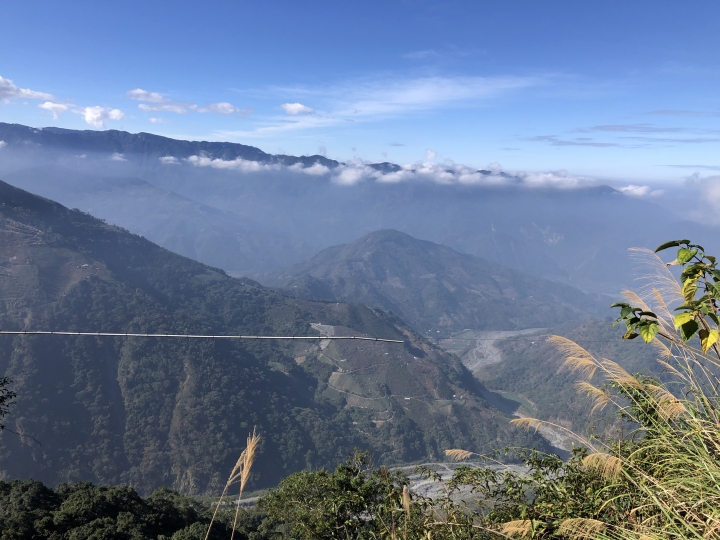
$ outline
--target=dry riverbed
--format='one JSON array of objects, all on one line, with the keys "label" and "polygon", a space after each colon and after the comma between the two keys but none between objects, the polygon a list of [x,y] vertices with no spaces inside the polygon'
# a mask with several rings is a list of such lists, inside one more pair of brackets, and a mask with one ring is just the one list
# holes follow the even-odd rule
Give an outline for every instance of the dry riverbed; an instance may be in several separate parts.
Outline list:
[{"label": "dry riverbed", "polygon": [[[466,330],[439,342],[439,346],[447,351],[459,356],[464,365],[482,382],[482,368],[503,361],[502,353],[497,346],[498,342],[523,336],[526,339],[531,339],[536,335],[538,340],[543,339],[543,328],[520,330],[490,331]],[[488,393],[485,397],[489,404],[509,414],[520,417],[533,416],[535,411],[531,402],[523,396],[516,396],[500,390],[496,390]],[[566,433],[551,426],[543,426],[538,430],[552,446],[564,450],[572,449]],[[519,405],[510,411],[507,407],[507,400],[515,401]]]}]

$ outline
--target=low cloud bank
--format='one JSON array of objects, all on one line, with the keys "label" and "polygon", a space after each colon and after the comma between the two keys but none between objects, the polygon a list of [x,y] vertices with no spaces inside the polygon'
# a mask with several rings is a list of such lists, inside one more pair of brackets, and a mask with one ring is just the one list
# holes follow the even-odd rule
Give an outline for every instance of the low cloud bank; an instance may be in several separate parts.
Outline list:
[{"label": "low cloud bank", "polygon": [[169,165],[184,162],[196,167],[206,167],[224,170],[233,170],[244,173],[286,170],[316,176],[327,175],[332,182],[341,185],[351,186],[363,182],[374,182],[387,184],[418,181],[446,185],[511,186],[523,186],[533,188],[573,189],[578,187],[597,184],[593,179],[571,175],[564,171],[542,172],[505,172],[499,164],[492,164],[480,170],[452,163],[439,164],[430,162],[424,162],[400,166],[388,163],[380,164],[371,164],[359,161],[340,164],[332,169],[318,162],[305,166],[299,163],[289,166],[273,163],[266,163],[239,158],[227,160],[198,155],[194,155],[182,160],[169,156],[159,158],[161,163]]},{"label": "low cloud bank", "polygon": [[620,192],[630,196],[643,198],[644,197],[656,197],[664,194],[664,190],[654,190],[649,186],[645,185],[641,186],[631,184],[627,186],[617,188]]}]

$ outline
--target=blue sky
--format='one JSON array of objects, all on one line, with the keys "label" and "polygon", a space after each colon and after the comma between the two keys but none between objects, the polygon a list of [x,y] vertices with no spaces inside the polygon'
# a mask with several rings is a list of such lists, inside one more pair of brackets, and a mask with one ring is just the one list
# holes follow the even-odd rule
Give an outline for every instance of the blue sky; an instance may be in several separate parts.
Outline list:
[{"label": "blue sky", "polygon": [[166,1],[122,2],[5,0],[0,11],[0,121],[81,129],[127,129],[183,138],[242,142],[273,153],[309,154],[324,153],[331,159],[406,162],[447,160],[478,168],[495,162],[513,171],[565,171],[573,175],[630,182],[679,181],[692,174],[713,175],[720,171],[720,62],[717,25],[720,20],[720,2],[610,1],[421,1],[307,2],[222,0],[208,2]]}]

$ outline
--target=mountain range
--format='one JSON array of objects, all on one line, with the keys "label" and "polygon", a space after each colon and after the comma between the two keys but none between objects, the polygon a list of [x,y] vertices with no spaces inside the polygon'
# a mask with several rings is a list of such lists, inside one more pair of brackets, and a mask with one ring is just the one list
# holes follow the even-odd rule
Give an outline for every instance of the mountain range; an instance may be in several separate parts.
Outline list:
[{"label": "mountain range", "polygon": [[[682,236],[699,242],[711,251],[719,251],[717,228],[692,222],[648,200],[632,197],[607,186],[573,187],[529,186],[516,175],[496,170],[470,171],[478,178],[491,178],[493,182],[465,183],[450,166],[434,165],[438,178],[422,174],[422,163],[406,169],[391,163],[342,163],[319,156],[298,157],[269,154],[251,146],[220,142],[182,141],[148,134],[113,131],[79,131],[50,128],[39,129],[0,123],[0,176],[19,187],[60,199],[63,204],[83,210],[174,250],[237,275],[258,275],[270,273],[311,258],[324,248],[351,242],[375,230],[393,229],[542,278],[569,284],[586,292],[615,295],[632,284],[633,269],[626,252],[629,247],[654,248],[666,240]],[[113,189],[99,189],[91,193],[86,189],[88,179],[100,186],[113,185]],[[133,206],[141,182],[145,200]],[[351,172],[350,182],[341,172]]]},{"label": "mountain range", "polygon": [[548,327],[598,314],[609,302],[602,303],[569,286],[533,276],[472,255],[461,254],[445,246],[417,239],[396,230],[384,230],[368,234],[351,243],[327,248],[309,260],[260,278],[265,285],[277,287],[292,295],[321,300],[355,302],[377,307],[397,315],[420,333],[436,338],[444,338],[455,332],[470,329],[486,330]]},{"label": "mountain range", "polygon": [[360,335],[404,340],[404,344],[350,341],[258,341],[10,335],[0,336],[0,373],[10,377],[18,397],[0,440],[0,478],[35,478],[50,485],[82,480],[106,484],[129,484],[144,494],[163,484],[190,493],[218,493],[243,446],[245,437],[256,425],[264,440],[252,480],[252,487],[272,486],[289,473],[304,468],[330,467],[345,459],[354,446],[371,449],[382,463],[400,463],[439,458],[447,447],[469,447],[481,452],[509,444],[548,446],[540,437],[512,428],[507,417],[486,403],[487,390],[473,378],[457,357],[440,350],[394,316],[363,305],[293,298],[168,251],[139,236],[0,181],[0,329],[232,335]]}]

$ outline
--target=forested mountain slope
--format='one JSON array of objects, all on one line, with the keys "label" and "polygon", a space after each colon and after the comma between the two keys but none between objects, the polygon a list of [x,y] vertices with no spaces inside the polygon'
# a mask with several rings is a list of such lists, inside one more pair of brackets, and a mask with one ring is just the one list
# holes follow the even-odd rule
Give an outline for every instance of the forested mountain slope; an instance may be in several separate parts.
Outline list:
[{"label": "forested mountain slope", "polygon": [[368,234],[349,244],[328,248],[309,260],[261,278],[264,284],[284,288],[289,294],[318,299],[357,302],[379,307],[397,314],[419,332],[434,337],[444,337],[451,333],[465,329],[510,329],[554,326],[572,319],[580,319],[599,312],[601,303],[570,286],[541,279],[478,257],[459,253],[445,246],[417,239],[395,230],[384,230]]},{"label": "forested mountain slope", "polygon": [[232,271],[243,276],[267,271],[291,264],[303,258],[310,248],[301,241],[294,240],[284,230],[277,230],[239,215],[223,211],[182,196],[170,190],[159,188],[144,180],[137,178],[104,176],[98,173],[83,174],[64,167],[38,166],[7,174],[5,180],[13,185],[56,201],[68,207],[80,209],[113,224],[118,224],[172,251],[216,267]]},{"label": "forested mountain slope", "polygon": [[265,439],[254,472],[253,486],[268,486],[298,468],[328,466],[343,460],[354,446],[374,449],[377,460],[387,463],[439,457],[445,448],[462,446],[482,450],[509,444],[530,444],[539,440],[514,429],[479,397],[483,391],[457,359],[431,345],[396,318],[361,305],[317,302],[283,296],[250,280],[232,278],[225,273],[162,249],[141,237],[0,182],[0,329],[42,329],[83,331],[295,335],[329,332],[403,339],[406,345],[346,341],[318,343],[40,336],[0,336],[0,374],[11,376],[19,399],[5,423],[21,437],[5,431],[0,438],[0,478],[35,478],[49,484],[82,479],[99,483],[128,483],[144,494],[163,484],[191,493],[217,493],[255,424]]}]

